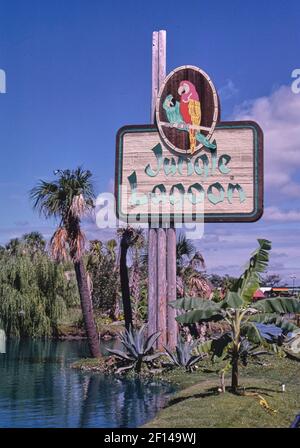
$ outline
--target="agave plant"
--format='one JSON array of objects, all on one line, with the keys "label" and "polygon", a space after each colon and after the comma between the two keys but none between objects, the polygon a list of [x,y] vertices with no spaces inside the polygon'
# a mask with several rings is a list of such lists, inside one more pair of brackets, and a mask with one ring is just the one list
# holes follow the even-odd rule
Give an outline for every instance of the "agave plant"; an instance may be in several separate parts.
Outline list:
[{"label": "agave plant", "polygon": [[300,330],[296,330],[298,331],[293,332],[292,336],[283,341],[283,350],[290,356],[299,360],[300,360]]},{"label": "agave plant", "polygon": [[109,352],[115,355],[119,358],[129,363],[129,365],[119,369],[119,373],[124,370],[128,370],[133,368],[138,374],[141,370],[142,362],[149,363],[158,358],[163,353],[154,353],[154,345],[156,341],[160,335],[160,332],[156,332],[147,337],[146,336],[146,325],[143,325],[139,330],[132,327],[120,335],[120,340],[122,344],[125,349],[125,351],[114,349],[108,349]]},{"label": "agave plant", "polygon": [[179,367],[185,367],[185,369],[190,371],[195,364],[202,359],[204,355],[200,354],[196,355],[193,355],[193,351],[195,347],[199,345],[199,341],[184,341],[179,335],[177,342],[176,351],[172,352],[168,347],[164,347],[166,351],[166,354],[173,365]]},{"label": "agave plant", "polygon": [[271,242],[260,238],[258,248],[252,255],[243,274],[236,282],[223,300],[218,303],[200,298],[184,298],[173,302],[172,306],[186,312],[175,318],[178,322],[185,325],[200,322],[217,321],[222,320],[231,328],[226,338],[224,334],[217,340],[211,340],[211,351],[218,349],[219,354],[216,356],[221,356],[224,350],[230,351],[230,359],[232,371],[232,377],[231,384],[233,392],[237,392],[239,375],[237,366],[242,359],[242,342],[245,336],[248,341],[258,345],[264,342],[263,336],[258,329],[257,324],[274,324],[288,332],[294,331],[297,327],[283,318],[284,313],[300,313],[300,301],[293,298],[278,298],[264,299],[252,304],[252,295],[259,287],[261,281],[260,276],[265,270],[268,264]]}]

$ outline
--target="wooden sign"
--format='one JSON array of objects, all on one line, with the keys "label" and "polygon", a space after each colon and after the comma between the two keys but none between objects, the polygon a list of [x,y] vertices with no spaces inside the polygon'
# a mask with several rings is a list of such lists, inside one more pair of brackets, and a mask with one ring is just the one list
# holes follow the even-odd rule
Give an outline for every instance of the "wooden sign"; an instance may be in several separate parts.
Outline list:
[{"label": "wooden sign", "polygon": [[261,217],[263,210],[263,134],[258,124],[252,121],[232,122],[219,122],[220,110],[218,95],[211,80],[207,74],[196,67],[184,66],[172,71],[162,85],[159,92],[156,107],[156,117],[157,125],[126,126],[120,129],[117,135],[116,171],[115,188],[117,217],[125,222],[191,222],[195,221],[222,222],[256,221]]},{"label": "wooden sign", "polygon": [[209,148],[214,146],[213,141],[213,133],[219,118],[219,99],[215,88],[209,76],[202,70],[196,67],[190,66],[185,66],[178,68],[170,73],[166,78],[160,89],[157,99],[156,108],[156,115],[157,125],[162,139],[165,145],[176,152],[187,154],[193,154],[205,147]]}]

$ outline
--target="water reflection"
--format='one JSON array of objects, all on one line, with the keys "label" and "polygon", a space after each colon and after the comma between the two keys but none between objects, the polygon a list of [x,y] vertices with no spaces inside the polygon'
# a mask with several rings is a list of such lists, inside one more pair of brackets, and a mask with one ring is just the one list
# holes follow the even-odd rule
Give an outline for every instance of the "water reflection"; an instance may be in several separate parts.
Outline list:
[{"label": "water reflection", "polygon": [[0,354],[0,427],[137,427],[154,416],[158,409],[162,407],[168,395],[173,391],[170,386],[151,381],[129,380],[120,380],[110,376],[104,376],[100,374],[86,374],[73,370],[68,367],[71,362],[86,355],[87,351],[86,341],[42,341],[23,340],[21,341],[7,341],[7,354]]},{"label": "water reflection", "polygon": [[4,330],[0,328],[0,354],[5,354],[6,352],[6,336]]}]

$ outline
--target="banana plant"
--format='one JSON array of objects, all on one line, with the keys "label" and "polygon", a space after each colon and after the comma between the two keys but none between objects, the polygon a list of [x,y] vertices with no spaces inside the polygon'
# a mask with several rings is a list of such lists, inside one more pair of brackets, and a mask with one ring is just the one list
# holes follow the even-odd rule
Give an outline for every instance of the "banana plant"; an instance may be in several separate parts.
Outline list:
[{"label": "banana plant", "polygon": [[269,252],[271,248],[271,242],[264,239],[258,239],[259,246],[252,255],[245,268],[244,272],[221,302],[216,303],[202,298],[183,298],[171,303],[172,307],[186,312],[176,317],[179,324],[191,324],[199,322],[216,321],[224,320],[228,325],[230,330],[217,339],[210,341],[210,349],[214,356],[220,357],[226,348],[230,354],[231,370],[231,389],[236,394],[239,386],[239,364],[241,360],[243,351],[241,345],[244,338],[257,345],[265,343],[255,323],[275,324],[280,327],[286,332],[294,331],[297,327],[283,318],[284,313],[300,313],[300,303],[298,299],[292,298],[279,298],[263,299],[256,303],[252,303],[253,293],[259,288],[261,280],[260,275],[267,268],[269,260]]},{"label": "banana plant", "polygon": [[108,351],[129,364],[128,366],[119,369],[119,373],[123,370],[129,370],[133,368],[138,373],[140,373],[142,364],[143,362],[150,363],[163,354],[161,353],[154,353],[154,345],[160,335],[160,332],[154,333],[147,337],[146,336],[146,325],[143,325],[139,330],[132,327],[120,335],[120,341],[125,349],[125,351],[114,349],[107,349]]}]

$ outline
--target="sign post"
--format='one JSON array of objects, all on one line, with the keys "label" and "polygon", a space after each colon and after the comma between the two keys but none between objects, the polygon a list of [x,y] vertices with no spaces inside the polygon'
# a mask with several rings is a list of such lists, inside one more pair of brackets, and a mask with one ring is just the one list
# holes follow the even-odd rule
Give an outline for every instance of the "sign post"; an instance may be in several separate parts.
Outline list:
[{"label": "sign post", "polygon": [[175,224],[203,222],[252,222],[259,219],[263,212],[263,133],[258,124],[252,121],[220,122],[220,101],[213,83],[208,74],[198,67],[187,65],[175,69],[166,78],[166,31],[153,32],[151,125],[127,125],[117,132],[116,179],[115,189],[118,218],[129,223],[149,223],[148,272],[148,311],[149,333],[160,331],[161,335],[158,341],[159,348],[166,344],[174,349],[177,339],[177,327],[175,312],[167,303],[176,299],[176,241]]},{"label": "sign post", "polygon": [[[159,222],[153,227],[150,220],[149,225],[148,250],[148,328],[149,334],[160,331],[161,335],[158,341],[158,348],[162,348],[166,344],[173,349],[176,345],[177,335],[177,324],[175,320],[175,312],[172,308],[168,307],[168,302],[176,299],[176,235],[174,227],[168,228],[163,228]],[[152,41],[152,88],[151,111],[151,122],[155,124],[155,115],[157,96],[161,86],[166,76],[166,31],[162,30],[158,32],[153,32]]]}]

